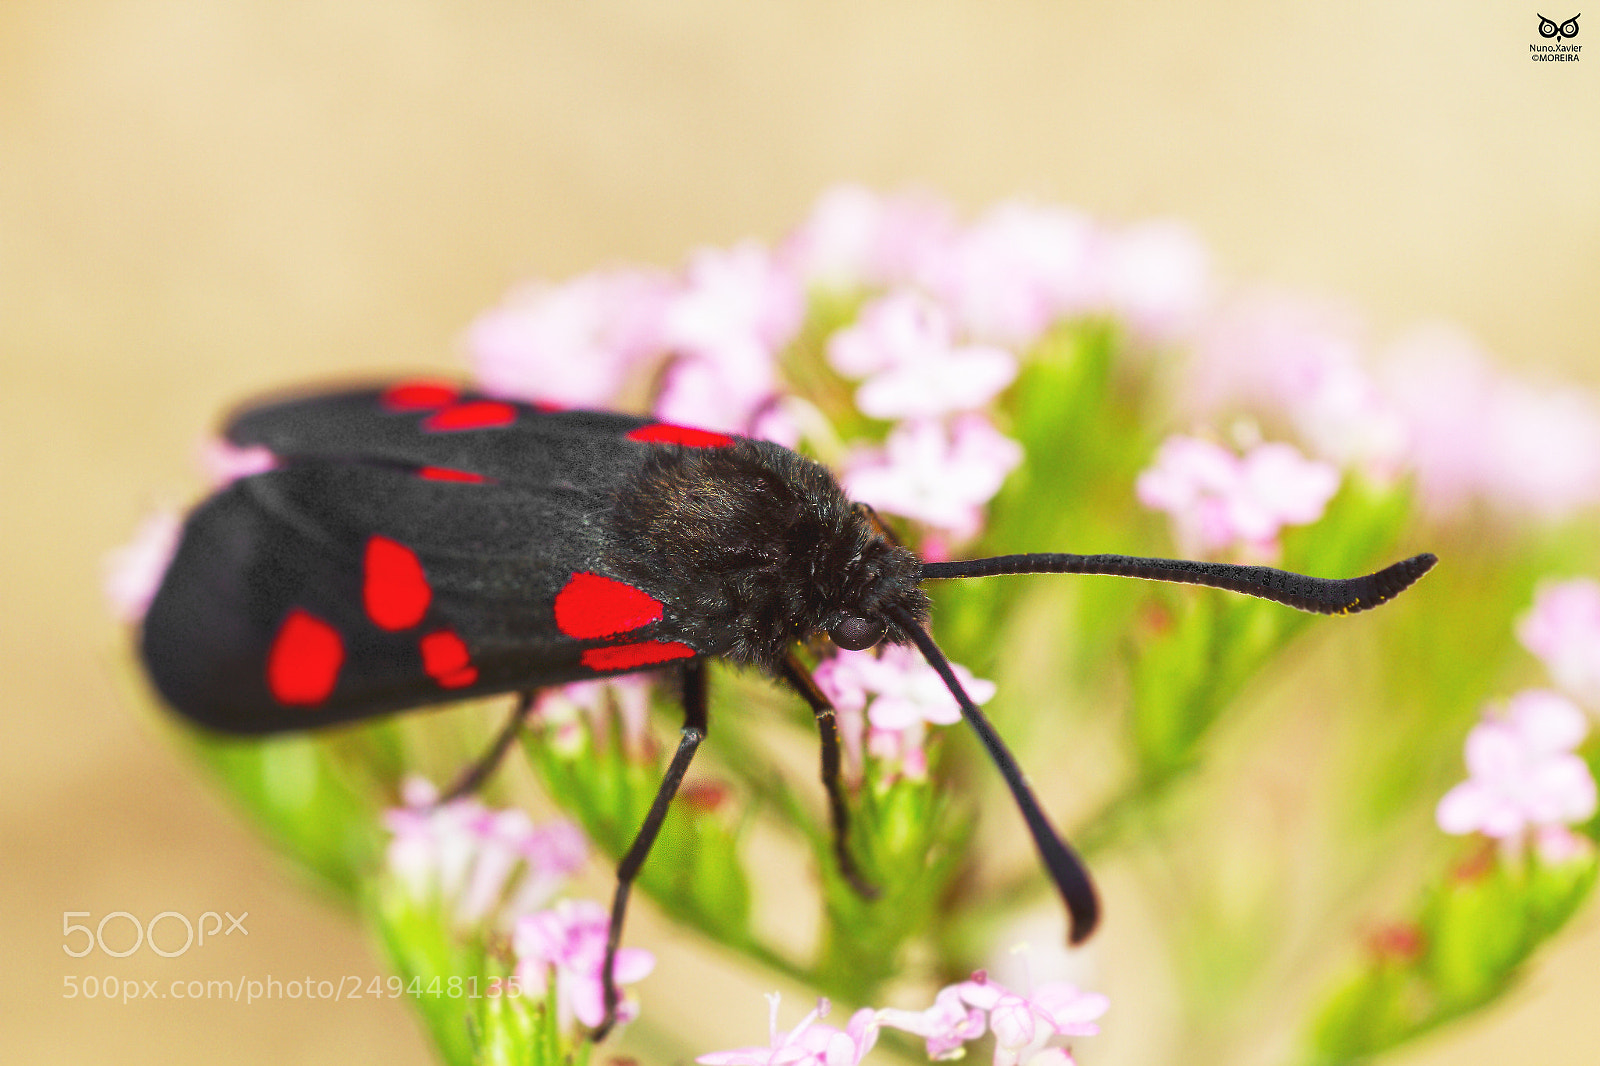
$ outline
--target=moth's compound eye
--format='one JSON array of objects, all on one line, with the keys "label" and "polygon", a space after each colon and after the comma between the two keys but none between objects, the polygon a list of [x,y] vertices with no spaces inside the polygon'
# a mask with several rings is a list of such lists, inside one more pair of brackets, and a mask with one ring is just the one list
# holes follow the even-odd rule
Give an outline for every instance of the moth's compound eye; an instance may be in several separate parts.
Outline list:
[{"label": "moth's compound eye", "polygon": [[871,620],[858,616],[852,616],[845,619],[829,631],[829,636],[836,645],[844,650],[859,651],[872,647],[882,640],[885,634],[885,624],[880,620]]}]

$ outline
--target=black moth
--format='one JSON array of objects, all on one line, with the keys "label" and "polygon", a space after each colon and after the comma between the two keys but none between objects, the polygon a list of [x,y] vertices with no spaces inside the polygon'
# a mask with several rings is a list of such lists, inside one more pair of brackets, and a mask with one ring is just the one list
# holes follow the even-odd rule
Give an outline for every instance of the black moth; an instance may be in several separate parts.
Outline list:
[{"label": "black moth", "polygon": [[778,445],[612,413],[557,411],[476,395],[437,381],[299,396],[246,408],[224,430],[232,445],[270,451],[272,468],[233,481],[194,510],[142,625],[141,652],[157,690],[185,717],[217,731],[252,735],[312,728],[470,696],[522,693],[510,724],[457,790],[478,784],[510,745],[539,687],[666,666],[681,675],[685,720],[680,743],[645,822],[619,866],[604,973],[608,1031],[619,1002],[611,971],[630,888],[707,727],[706,659],[714,656],[759,669],[794,688],[816,713],[838,864],[858,890],[870,892],[851,862],[834,711],[794,652],[795,645],[824,632],[840,647],[860,650],[884,641],[915,645],[943,680],[1001,772],[1069,913],[1073,943],[1088,937],[1098,920],[1099,904],[1084,866],[1047,820],[1011,754],[961,686],[927,631],[926,579],[1044,572],[1120,575],[1228,588],[1317,613],[1351,613],[1385,603],[1433,566],[1435,556],[1422,554],[1365,577],[1332,581],[1261,567],[1103,555],[1034,554],[927,564],[889,537],[868,508],[849,502],[827,469]]}]

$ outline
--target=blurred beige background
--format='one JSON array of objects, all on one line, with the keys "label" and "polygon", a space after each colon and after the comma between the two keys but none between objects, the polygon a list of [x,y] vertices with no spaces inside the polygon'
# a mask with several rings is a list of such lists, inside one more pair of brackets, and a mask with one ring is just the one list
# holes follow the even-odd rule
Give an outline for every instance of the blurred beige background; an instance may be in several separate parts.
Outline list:
[{"label": "blurred beige background", "polygon": [[[100,560],[151,506],[198,491],[191,449],[223,408],[259,388],[328,375],[448,365],[461,327],[517,278],[568,275],[618,258],[674,265],[695,245],[780,235],[832,181],[925,185],[970,208],[1016,193],[1073,203],[1116,218],[1175,215],[1200,229],[1224,273],[1349,297],[1382,332],[1422,317],[1458,320],[1508,362],[1600,382],[1600,46],[1577,63],[1531,63],[1537,20],[1531,3],[1315,5],[1244,0],[1176,6],[1036,3],[434,3],[360,0],[118,3],[5,0],[0,12],[0,494],[5,504],[0,672],[9,688],[1,758],[0,1016],[7,1062],[427,1063],[429,1054],[398,1005],[65,1002],[64,975],[332,977],[381,971],[359,930],[302,890],[139,715],[122,630],[108,619],[98,591]],[[1497,1061],[1592,1064],[1600,1047],[1600,925],[1592,907],[1509,1003],[1398,1058],[1411,1066]],[[73,960],[62,953],[62,912],[249,911],[248,932],[181,959]],[[716,1011],[691,993],[728,964],[714,959],[690,971],[664,966],[642,995],[661,1010]],[[734,976],[715,1004],[738,1004],[744,1041],[764,1035],[763,985]],[[1087,1063],[1133,1061],[1104,1040],[1079,1042]],[[1117,1012],[1138,1011],[1138,989],[1110,989]]]}]

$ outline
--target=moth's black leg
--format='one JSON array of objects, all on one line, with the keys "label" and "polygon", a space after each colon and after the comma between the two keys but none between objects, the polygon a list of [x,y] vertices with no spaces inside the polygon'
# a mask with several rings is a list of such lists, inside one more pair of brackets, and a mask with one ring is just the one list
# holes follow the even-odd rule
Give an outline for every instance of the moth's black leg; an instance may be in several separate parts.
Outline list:
[{"label": "moth's black leg", "polygon": [[605,1017],[593,1033],[594,1042],[602,1041],[614,1025],[620,997],[614,978],[615,960],[623,928],[631,887],[662,826],[670,803],[677,791],[696,751],[707,732],[707,675],[703,660],[695,659],[684,665],[681,671],[685,717],[680,742],[649,811],[632,844],[619,863],[602,972]]},{"label": "moth's black leg", "polygon": [[510,718],[490,747],[482,756],[463,771],[438,802],[445,803],[475,792],[480,788],[501,762],[524,725],[534,705],[536,693],[532,690],[520,694]]},{"label": "moth's black leg", "polygon": [[791,650],[782,665],[782,677],[811,707],[818,726],[821,740],[821,776],[828,796],[833,835],[834,849],[841,874],[859,895],[867,899],[877,898],[878,890],[862,876],[848,847],[848,812],[843,791],[839,740],[835,709],[797,657]]}]

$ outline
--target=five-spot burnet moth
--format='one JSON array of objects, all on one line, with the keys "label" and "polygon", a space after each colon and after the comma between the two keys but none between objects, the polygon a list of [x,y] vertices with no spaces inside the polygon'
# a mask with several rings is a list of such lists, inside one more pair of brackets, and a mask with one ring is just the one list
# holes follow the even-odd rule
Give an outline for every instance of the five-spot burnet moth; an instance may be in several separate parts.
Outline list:
[{"label": "five-spot burnet moth", "polygon": [[141,654],[158,691],[183,716],[212,729],[241,735],[300,730],[473,696],[521,692],[516,715],[467,781],[480,782],[509,744],[540,687],[664,667],[681,673],[685,718],[680,743],[645,822],[619,865],[603,976],[609,1029],[618,1000],[611,972],[630,888],[707,727],[706,659],[716,657],[761,670],[793,687],[817,715],[838,860],[845,877],[867,892],[850,859],[834,712],[793,650],[819,633],[854,651],[886,642],[914,645],[939,674],[1005,779],[1070,917],[1070,939],[1083,941],[1098,922],[1099,903],[1084,865],[1048,821],[1009,751],[960,683],[928,632],[925,580],[1045,572],[1119,575],[1218,587],[1321,613],[1357,612],[1390,600],[1435,565],[1434,555],[1419,555],[1362,578],[1324,580],[1264,567],[1105,555],[1032,554],[928,564],[890,537],[869,509],[850,502],[826,468],[776,444],[613,413],[546,409],[463,391],[441,381],[307,394],[246,408],[224,430],[232,445],[265,449],[272,465],[226,485],[194,510],[142,624]]}]

